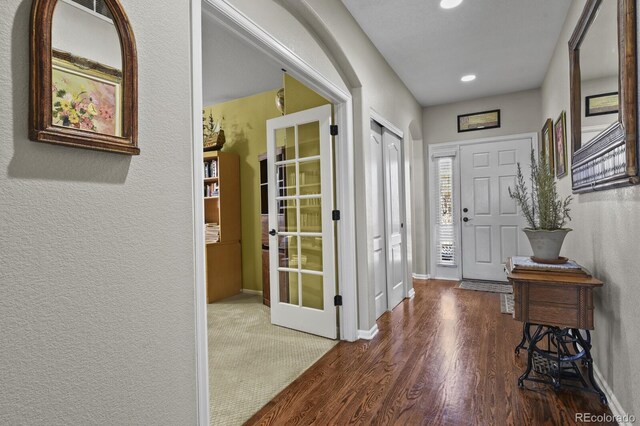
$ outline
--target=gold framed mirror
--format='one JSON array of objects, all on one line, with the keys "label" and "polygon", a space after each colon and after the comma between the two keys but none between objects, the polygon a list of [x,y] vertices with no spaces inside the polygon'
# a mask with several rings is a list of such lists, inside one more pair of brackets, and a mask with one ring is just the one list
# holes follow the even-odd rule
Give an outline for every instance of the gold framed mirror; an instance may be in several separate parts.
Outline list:
[{"label": "gold framed mirror", "polygon": [[119,0],[33,0],[31,12],[30,43],[30,99],[29,138],[35,141],[138,156],[140,151],[137,145],[137,58],[135,41],[131,26]]},{"label": "gold framed mirror", "polygon": [[640,183],[638,172],[637,141],[637,99],[636,26],[636,0],[588,0],[569,42],[570,72],[570,86],[572,182],[573,191],[579,193],[632,185]]}]

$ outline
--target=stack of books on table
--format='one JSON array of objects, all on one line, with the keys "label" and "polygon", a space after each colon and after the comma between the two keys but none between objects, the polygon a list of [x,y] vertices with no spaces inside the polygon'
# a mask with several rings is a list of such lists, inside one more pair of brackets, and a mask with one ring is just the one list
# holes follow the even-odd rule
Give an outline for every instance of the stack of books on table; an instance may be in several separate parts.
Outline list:
[{"label": "stack of books on table", "polygon": [[558,273],[587,278],[591,277],[591,274],[584,268],[573,260],[569,260],[565,263],[559,264],[551,264],[535,262],[530,257],[522,256],[514,256],[509,259],[506,265],[507,271],[511,273],[546,273],[544,272]]},{"label": "stack of books on table", "polygon": [[220,227],[219,224],[213,223],[207,223],[205,227],[205,241],[207,244],[212,243],[217,243],[219,240],[220,231]]}]

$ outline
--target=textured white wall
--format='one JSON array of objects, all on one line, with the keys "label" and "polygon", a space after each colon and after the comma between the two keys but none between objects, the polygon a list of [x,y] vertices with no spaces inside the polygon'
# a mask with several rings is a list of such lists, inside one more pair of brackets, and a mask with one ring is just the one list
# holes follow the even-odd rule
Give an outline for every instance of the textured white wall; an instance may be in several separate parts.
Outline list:
[{"label": "textured white wall", "polygon": [[30,0],[4,0],[0,17],[0,89],[4,105],[0,128],[0,348],[0,424],[194,424],[196,420],[193,224],[191,174],[191,149],[189,1],[164,2],[160,8],[150,8],[146,2],[122,0],[136,35],[139,58],[139,144],[143,155],[131,157],[32,142],[27,139],[28,95],[28,35]]},{"label": "textured white wall", "polygon": [[[626,412],[637,416],[640,411],[640,335],[638,329],[637,311],[640,298],[640,287],[637,279],[640,275],[640,263],[638,259],[638,237],[640,233],[640,186],[586,194],[576,195],[572,210],[573,221],[569,225],[575,230],[569,234],[563,247],[563,254],[575,259],[589,269],[597,277],[605,282],[604,288],[595,291],[595,307],[594,358],[603,375]],[[567,111],[567,123],[570,123],[569,98],[569,65],[567,44],[584,6],[586,0],[574,0],[572,4],[542,87],[542,116],[557,117],[562,110]],[[571,194],[571,178],[567,176],[558,181],[562,195]],[[568,147],[571,143],[568,128]]]},{"label": "textured white wall", "polygon": [[[423,131],[425,143],[429,144],[467,140],[540,131],[544,123],[541,117],[541,93],[539,89],[535,89],[502,95],[489,97],[425,108],[423,110]],[[457,116],[459,115],[495,109],[501,109],[501,128],[458,133],[457,128]]]}]

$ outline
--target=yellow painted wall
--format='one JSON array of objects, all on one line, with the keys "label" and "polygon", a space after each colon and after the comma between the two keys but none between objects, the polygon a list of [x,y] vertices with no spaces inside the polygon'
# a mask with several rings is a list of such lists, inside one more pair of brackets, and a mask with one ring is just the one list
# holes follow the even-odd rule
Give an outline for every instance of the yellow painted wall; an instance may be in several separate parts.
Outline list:
[{"label": "yellow painted wall", "polygon": [[222,150],[238,153],[240,162],[241,219],[242,235],[242,252],[243,288],[253,290],[262,290],[261,228],[260,203],[260,193],[259,189],[260,181],[258,156],[266,152],[266,120],[282,115],[276,107],[275,101],[277,90],[274,90],[210,106],[205,108],[205,117],[211,112],[216,120],[225,117],[222,126],[225,132],[226,143]]},{"label": "yellow painted wall", "polygon": [[[266,152],[266,121],[281,115],[275,104],[277,90],[270,91],[210,106],[205,108],[205,118],[211,111],[216,120],[225,117],[221,127],[225,130],[226,143],[222,150],[239,154],[240,164],[242,251],[243,288],[253,290],[262,290],[262,254],[261,235],[259,156]],[[285,91],[285,113],[292,113],[330,103],[330,102],[285,73],[283,79]],[[318,289],[321,284],[312,277],[305,277],[303,283],[304,305],[312,307],[320,307],[321,301]],[[291,297],[297,299],[297,287],[291,279]]]},{"label": "yellow painted wall", "polygon": [[326,99],[307,87],[303,84],[292,77],[285,73],[283,78],[285,93],[285,113],[288,114],[304,110],[331,103]]}]

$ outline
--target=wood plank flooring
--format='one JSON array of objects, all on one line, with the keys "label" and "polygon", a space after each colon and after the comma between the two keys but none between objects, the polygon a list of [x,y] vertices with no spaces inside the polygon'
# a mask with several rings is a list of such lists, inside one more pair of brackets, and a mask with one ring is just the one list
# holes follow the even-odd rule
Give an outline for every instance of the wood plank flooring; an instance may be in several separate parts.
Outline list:
[{"label": "wood plank flooring", "polygon": [[521,323],[514,321],[510,315],[500,313],[499,294],[456,289],[454,281],[414,281],[416,295],[413,300],[406,300],[378,320],[379,333],[372,341],[341,342],[251,418],[246,424],[275,425],[316,424],[323,425],[373,424],[428,425],[572,425],[577,412],[597,414],[610,413],[594,393],[562,391],[556,393],[548,386],[528,384],[526,391],[517,388],[517,378],[525,369],[526,355],[514,356],[514,348],[520,339]]}]

